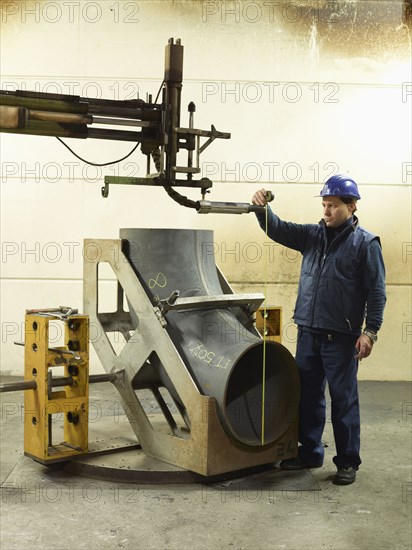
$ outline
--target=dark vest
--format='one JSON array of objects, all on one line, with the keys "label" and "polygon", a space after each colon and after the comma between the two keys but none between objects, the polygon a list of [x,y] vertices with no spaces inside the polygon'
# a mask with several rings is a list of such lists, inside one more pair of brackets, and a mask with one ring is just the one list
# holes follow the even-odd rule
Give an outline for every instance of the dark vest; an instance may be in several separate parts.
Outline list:
[{"label": "dark vest", "polygon": [[309,235],[303,255],[301,274],[296,305],[294,315],[294,320],[298,325],[338,332],[359,335],[365,318],[366,296],[362,280],[364,255],[368,244],[373,240],[379,238],[360,227],[356,223],[346,228],[327,246],[325,223],[321,222]]}]

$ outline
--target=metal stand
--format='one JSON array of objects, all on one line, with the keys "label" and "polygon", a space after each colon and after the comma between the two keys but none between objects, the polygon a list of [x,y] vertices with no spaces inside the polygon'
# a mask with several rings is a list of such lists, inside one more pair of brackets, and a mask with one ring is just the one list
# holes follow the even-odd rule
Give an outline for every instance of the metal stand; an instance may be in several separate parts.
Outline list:
[{"label": "metal stand", "polygon": [[[154,458],[205,476],[209,476],[275,462],[296,455],[297,449],[297,398],[293,397],[293,409],[288,427],[276,440],[258,447],[251,447],[229,437],[219,418],[216,399],[201,393],[165,327],[167,323],[160,307],[154,306],[137,275],[123,251],[121,240],[86,240],[84,248],[84,311],[89,315],[91,324],[99,336],[93,339],[93,344],[106,372],[118,374],[113,383],[119,392],[126,415],[145,453]],[[142,372],[154,352],[166,372],[167,378],[171,380],[180,402],[184,404],[184,414],[189,420],[186,426],[174,428],[165,407],[161,406],[168,427],[168,431],[156,429],[151,423],[133,386],[137,374]],[[109,263],[118,280],[118,307],[116,313],[98,313],[98,267],[101,262]],[[121,352],[117,356],[110,342],[108,332],[122,332],[127,342]],[[123,309],[124,293],[138,321],[137,327],[130,314]],[[294,370],[290,379],[298,384]],[[155,394],[161,405],[161,397]]]}]

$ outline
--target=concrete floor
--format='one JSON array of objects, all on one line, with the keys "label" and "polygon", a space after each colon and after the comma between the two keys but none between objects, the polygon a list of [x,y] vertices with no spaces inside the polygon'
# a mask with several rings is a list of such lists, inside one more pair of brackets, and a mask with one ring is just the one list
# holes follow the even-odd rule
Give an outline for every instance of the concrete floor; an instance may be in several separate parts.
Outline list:
[{"label": "concrete floor", "polygon": [[[193,484],[181,485],[136,485],[91,479],[48,469],[23,456],[23,435],[22,392],[1,394],[1,549],[151,549],[314,549],[361,549],[367,550],[410,549],[412,545],[411,516],[412,495],[411,448],[412,398],[410,383],[360,382],[362,417],[362,464],[356,484],[344,487],[333,485],[331,481],[335,470],[332,460],[334,449],[331,425],[328,421],[323,439],[327,445],[325,465],[322,469],[292,473],[275,469],[271,483],[259,483],[259,476],[205,486]],[[116,394],[110,384],[91,386],[91,402],[95,420],[91,425],[91,441],[102,418],[113,425],[109,438],[120,431],[119,418],[115,417]]]}]

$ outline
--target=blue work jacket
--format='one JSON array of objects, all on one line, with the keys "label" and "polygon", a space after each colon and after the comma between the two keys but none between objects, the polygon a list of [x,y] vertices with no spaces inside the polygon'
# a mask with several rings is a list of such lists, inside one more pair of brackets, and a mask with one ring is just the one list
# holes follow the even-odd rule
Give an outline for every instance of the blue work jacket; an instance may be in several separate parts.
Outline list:
[{"label": "blue work jacket", "polygon": [[[328,244],[326,225],[323,220],[318,224],[296,224],[283,221],[268,208],[268,236],[277,242],[302,253],[303,257],[297,299],[294,314],[294,320],[299,326],[329,331],[359,335],[366,315],[366,328],[375,332],[379,330],[382,322],[384,305],[386,301],[385,284],[385,273],[379,238],[360,227],[355,215]],[[265,229],[265,215],[257,214],[260,225]]]}]

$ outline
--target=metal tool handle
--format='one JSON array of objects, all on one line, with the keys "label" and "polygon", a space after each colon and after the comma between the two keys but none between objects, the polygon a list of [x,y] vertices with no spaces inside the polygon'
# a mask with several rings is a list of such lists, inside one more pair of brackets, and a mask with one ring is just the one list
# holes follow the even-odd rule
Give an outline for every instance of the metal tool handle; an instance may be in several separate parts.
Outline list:
[{"label": "metal tool handle", "polygon": [[[215,202],[203,200],[199,200],[197,204],[197,212],[201,214],[213,213],[234,214],[240,214],[254,212],[264,212],[266,207],[251,204],[247,203],[229,202]],[[270,202],[274,199],[274,195],[271,191],[267,191],[267,201]]]}]

